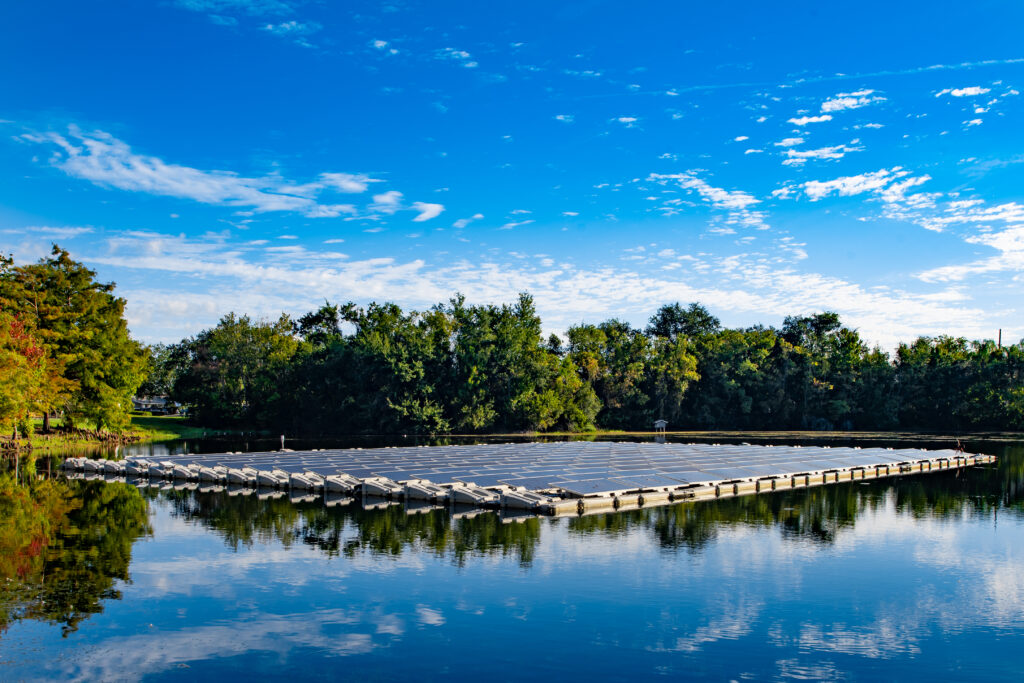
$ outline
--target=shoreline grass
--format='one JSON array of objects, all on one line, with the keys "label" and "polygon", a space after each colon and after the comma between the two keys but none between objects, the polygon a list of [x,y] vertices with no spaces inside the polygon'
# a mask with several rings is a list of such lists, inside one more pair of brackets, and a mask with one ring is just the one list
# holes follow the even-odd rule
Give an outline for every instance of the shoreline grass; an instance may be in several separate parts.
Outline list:
[{"label": "shoreline grass", "polygon": [[[305,440],[359,438],[450,438],[454,439],[591,438],[655,438],[661,436],[675,440],[690,438],[697,440],[719,439],[733,441],[746,439],[760,441],[837,441],[848,440],[884,442],[907,441],[953,443],[959,440],[1012,441],[1024,441],[1024,432],[993,432],[935,433],[907,431],[818,431],[796,430],[685,430],[667,431],[662,434],[653,431],[596,429],[582,432],[559,431],[547,432],[512,432],[477,434],[455,433],[428,435],[420,434],[345,434],[314,436],[293,435],[288,438]],[[120,434],[99,433],[93,430],[66,431],[58,427],[48,435],[37,431],[30,439],[21,441],[20,448],[39,452],[85,450],[137,443],[154,443],[164,441],[239,436],[254,430],[212,429],[191,424],[185,416],[132,415],[129,429]],[[270,437],[269,432],[257,431],[258,436]],[[9,448],[15,444],[7,439],[3,445]]]},{"label": "shoreline grass", "polygon": [[88,428],[69,430],[60,425],[54,427],[50,433],[42,433],[42,420],[35,420],[35,431],[30,438],[17,441],[5,437],[0,445],[9,450],[30,450],[34,452],[86,450],[137,443],[151,443],[181,439],[195,439],[238,434],[237,430],[215,430],[190,424],[186,418],[181,416],[164,416],[132,415],[129,428],[122,433],[101,432]]}]

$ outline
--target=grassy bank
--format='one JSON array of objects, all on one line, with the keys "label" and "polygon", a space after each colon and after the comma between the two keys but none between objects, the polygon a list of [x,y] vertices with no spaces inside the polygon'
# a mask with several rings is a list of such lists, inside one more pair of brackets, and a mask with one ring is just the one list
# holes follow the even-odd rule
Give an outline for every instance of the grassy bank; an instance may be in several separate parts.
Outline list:
[{"label": "grassy bank", "polygon": [[[823,445],[854,440],[865,445],[876,441],[879,445],[901,441],[922,442],[945,446],[961,441],[974,440],[1017,442],[1024,441],[1024,434],[1017,432],[932,433],[894,431],[816,431],[784,430],[778,431],[743,430],[737,431],[668,431],[664,436],[673,441],[720,441],[726,443],[750,442],[755,443],[819,443]],[[223,436],[240,435],[239,430],[218,430],[197,426],[180,416],[149,416],[133,415],[128,430],[121,434],[100,433],[90,429],[66,430],[57,425],[51,434],[41,434],[41,424],[36,425],[37,432],[28,442],[20,441],[21,448],[30,447],[33,452],[63,452],[113,447],[118,445]],[[500,439],[538,438],[543,439],[653,439],[659,435],[652,431],[598,430],[582,432],[532,432],[477,434],[437,434],[433,438]],[[0,437],[0,450],[10,450],[10,439]],[[397,435],[359,435],[370,438]]]},{"label": "grassy bank", "polygon": [[[165,441],[179,439],[192,439],[230,434],[228,430],[214,430],[193,425],[188,422],[187,418],[179,416],[146,416],[132,415],[129,428],[125,432],[118,434],[97,431],[88,427],[77,429],[67,429],[58,423],[49,434],[42,433],[42,422],[37,420],[35,432],[30,439],[17,442],[21,449],[30,449],[34,452],[84,450],[136,443]],[[6,437],[1,445],[9,449],[15,443]]]}]

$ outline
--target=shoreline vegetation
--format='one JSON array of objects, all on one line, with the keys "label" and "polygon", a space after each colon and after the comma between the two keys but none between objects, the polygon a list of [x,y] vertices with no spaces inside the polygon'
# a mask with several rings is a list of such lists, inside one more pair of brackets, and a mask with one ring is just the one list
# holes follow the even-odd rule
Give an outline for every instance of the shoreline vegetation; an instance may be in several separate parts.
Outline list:
[{"label": "shoreline vegetation", "polygon": [[[617,437],[635,439],[664,437],[674,441],[690,438],[703,441],[717,439],[732,442],[747,440],[767,442],[816,442],[855,441],[865,443],[907,441],[948,445],[964,441],[1016,442],[1024,440],[1024,432],[1004,431],[977,431],[968,433],[870,430],[865,431],[845,430],[671,430],[663,432],[648,430],[593,429],[586,431],[535,431],[480,433],[448,433],[428,435],[435,439],[605,439]],[[0,437],[0,452],[12,453],[16,451],[36,454],[67,453],[134,444],[154,443],[184,439],[251,438],[273,440],[279,436],[266,430],[248,429],[210,429],[191,423],[183,416],[147,416],[133,415],[129,426],[123,433],[103,432],[87,429],[64,429],[58,425],[50,434],[36,432],[28,439],[13,440],[8,436]],[[344,434],[310,435],[296,434],[286,435],[290,441],[302,441],[360,439],[423,439],[423,434]]]},{"label": "shoreline vegetation", "polygon": [[[792,434],[804,439],[834,439],[839,434],[879,434],[879,441],[901,434],[988,434],[1024,431],[1024,341],[1009,345],[948,336],[920,337],[889,352],[869,345],[833,311],[786,317],[780,326],[726,327],[701,303],[662,305],[643,329],[619,319],[573,325],[562,334],[546,335],[532,297],[524,291],[510,304],[470,304],[460,295],[422,311],[404,310],[395,303],[325,304],[296,319],[257,320],[231,312],[214,326],[176,344],[147,346],[130,337],[124,313],[126,301],[113,295],[115,284],[97,282],[94,273],[54,244],[50,257],[23,266],[0,254],[0,449],[67,450],[77,444],[102,447],[180,438],[286,436],[306,440],[362,436],[453,438],[646,436],[655,422],[667,422],[673,438],[766,438],[763,434]],[[187,409],[188,419],[131,414],[133,396],[163,396]]]},{"label": "shoreline vegetation", "polygon": [[195,425],[182,416],[148,416],[132,415],[128,426],[122,431],[116,432],[60,425],[51,427],[50,433],[37,431],[42,422],[37,419],[38,424],[29,437],[14,439],[10,436],[0,436],[0,452],[27,451],[44,453],[53,451],[66,452],[77,450],[89,450],[142,443],[152,443],[182,439],[192,439],[236,436],[242,432],[238,430],[217,430]]}]

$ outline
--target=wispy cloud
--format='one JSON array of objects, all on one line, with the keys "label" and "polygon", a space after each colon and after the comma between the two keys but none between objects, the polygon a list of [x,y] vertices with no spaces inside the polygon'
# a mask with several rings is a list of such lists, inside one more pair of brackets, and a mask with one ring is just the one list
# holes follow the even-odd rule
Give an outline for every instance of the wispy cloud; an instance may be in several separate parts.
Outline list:
[{"label": "wispy cloud", "polygon": [[286,39],[305,47],[313,47],[308,37],[321,30],[322,26],[317,22],[285,18],[295,15],[297,3],[290,0],[174,0],[173,5],[181,9],[204,14],[214,24],[227,27],[239,27],[256,28]]},{"label": "wispy cloud", "polygon": [[864,89],[849,93],[840,93],[821,103],[821,111],[825,113],[834,112],[851,109],[857,109],[877,102],[884,101],[886,98],[879,96],[874,96],[875,91],[871,89]]},{"label": "wispy cloud", "polygon": [[789,137],[774,143],[772,143],[776,146],[787,147],[791,147],[805,143],[805,139],[801,137]]},{"label": "wispy cloud", "polygon": [[370,46],[377,50],[390,55],[398,55],[399,50],[391,46],[390,42],[383,40],[377,39],[370,42]]},{"label": "wispy cloud", "polygon": [[788,119],[788,122],[801,127],[811,123],[816,123],[830,121],[833,117],[829,113],[816,116],[804,116],[796,118],[792,118]]},{"label": "wispy cloud", "polygon": [[[137,153],[126,143],[103,131],[85,132],[72,125],[66,135],[53,132],[23,134],[20,139],[27,142],[52,146],[55,150],[48,163],[73,177],[83,179],[104,187],[191,200],[206,204],[248,209],[255,212],[295,212],[311,217],[353,216],[360,212],[353,204],[322,202],[323,195],[330,193],[357,194],[366,192],[370,185],[382,181],[363,174],[330,172],[320,174],[311,182],[295,183],[277,175],[249,177],[226,171],[200,169],[167,162],[157,157]],[[372,212],[390,214],[400,209],[401,192],[392,190],[373,196]],[[429,217],[436,216],[441,205],[415,202],[412,208]]]},{"label": "wispy cloud", "polygon": [[954,97],[966,97],[977,96],[989,93],[992,89],[979,86],[970,86],[970,87],[951,89],[944,89],[936,93],[935,97],[939,97],[948,94]]},{"label": "wispy cloud", "polygon": [[414,202],[412,205],[412,209],[420,213],[412,219],[415,222],[423,222],[436,217],[442,213],[445,209],[444,205],[436,203]]},{"label": "wispy cloud", "polygon": [[457,229],[461,229],[466,227],[473,222],[484,218],[483,214],[478,213],[468,218],[461,218],[455,221],[452,227]]},{"label": "wispy cloud", "polygon": [[478,62],[474,60],[471,54],[467,51],[449,47],[441,49],[434,52],[435,58],[442,61],[452,61],[457,63],[461,66],[467,68],[475,68],[479,66]]},{"label": "wispy cloud", "polygon": [[[227,309],[271,316],[282,311],[297,313],[317,307],[325,298],[361,301],[391,299],[405,306],[429,306],[460,290],[475,302],[501,302],[517,291],[532,291],[548,330],[558,330],[580,320],[601,320],[630,310],[645,314],[665,302],[679,299],[701,301],[715,310],[745,316],[752,324],[800,311],[835,309],[871,340],[887,343],[921,334],[944,332],[976,336],[984,323],[982,314],[953,293],[915,293],[893,289],[876,290],[832,276],[768,263],[756,254],[694,259],[686,255],[654,250],[636,267],[581,267],[549,261],[503,261],[483,256],[432,266],[419,259],[404,262],[390,257],[355,261],[340,255],[296,250],[278,251],[268,260],[262,247],[250,246],[221,237],[189,238],[152,233],[123,233],[104,242],[91,241],[94,253],[75,254],[91,264],[114,266],[152,274],[145,281],[167,285],[137,291],[127,287],[129,323],[168,341],[181,337],[183,324],[193,329],[213,324]],[[663,265],[666,258],[684,265],[668,276],[650,266]],[[203,292],[192,292],[181,285],[199,278],[204,280]],[[784,245],[798,261],[803,244],[790,242]]]},{"label": "wispy cloud", "polygon": [[882,190],[896,179],[906,177],[910,173],[899,167],[895,167],[857,175],[841,177],[825,181],[812,180],[801,184],[804,192],[811,201],[818,201],[831,195],[844,196],[852,196],[869,192],[876,192]]},{"label": "wispy cloud", "polygon": [[[864,147],[859,146],[838,145],[806,150],[786,149],[784,153],[786,158],[783,162],[784,165],[804,165],[809,159],[830,160],[837,160],[842,158],[849,152],[863,151]],[[850,145],[854,145],[859,141],[854,140]]]},{"label": "wispy cloud", "polygon": [[11,228],[0,231],[7,234],[26,234],[64,240],[77,238],[83,235],[94,233],[93,227],[64,227],[42,226],[30,226],[23,228]]},{"label": "wispy cloud", "polygon": [[277,36],[293,39],[296,43],[306,47],[312,47],[312,45],[307,39],[307,37],[320,31],[322,27],[318,22],[303,22],[295,20],[290,20],[278,23],[269,23],[263,26],[262,30]]},{"label": "wispy cloud", "polygon": [[291,13],[293,9],[292,3],[284,0],[175,0],[174,5],[180,8],[196,12],[220,14],[243,14],[254,16],[281,15]]},{"label": "wispy cloud", "polygon": [[511,230],[515,228],[530,224],[536,221],[533,219],[526,219],[528,220],[516,221],[511,221],[506,223],[499,228],[501,230]]},{"label": "wispy cloud", "polygon": [[[766,214],[751,209],[761,201],[750,194],[739,190],[728,190],[714,186],[698,176],[696,171],[688,171],[683,173],[671,174],[650,174],[646,180],[662,185],[674,185],[689,192],[694,192],[713,208],[727,212],[725,223],[729,225],[762,228],[768,228],[765,222]],[[667,215],[674,215],[680,212],[678,200],[668,199],[662,201],[661,211]]]}]

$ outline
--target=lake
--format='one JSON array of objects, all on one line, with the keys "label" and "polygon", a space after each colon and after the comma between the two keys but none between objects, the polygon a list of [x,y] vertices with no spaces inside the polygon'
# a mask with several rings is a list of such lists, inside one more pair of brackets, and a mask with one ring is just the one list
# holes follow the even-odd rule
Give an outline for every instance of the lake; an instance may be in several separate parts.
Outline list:
[{"label": "lake", "polygon": [[[463,677],[628,680],[649,677],[740,679],[1020,679],[1018,655],[1024,639],[1024,441],[965,441],[966,450],[999,456],[996,465],[576,518],[503,519],[496,511],[454,518],[448,510],[407,511],[401,504],[375,510],[219,493],[143,490],[125,484],[62,480],[14,496],[8,520],[0,519],[0,547],[16,549],[0,561],[0,680],[195,680],[231,676],[433,680]],[[259,449],[274,444],[205,441],[133,448],[136,453]],[[59,528],[45,529],[46,515],[67,518]]]}]

